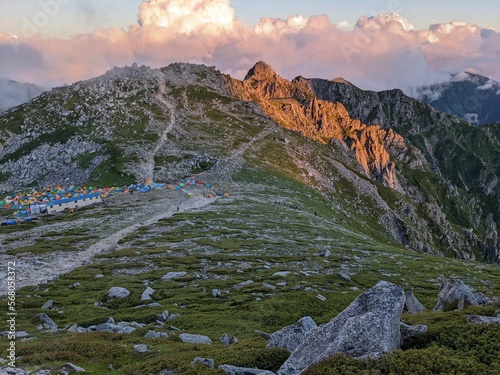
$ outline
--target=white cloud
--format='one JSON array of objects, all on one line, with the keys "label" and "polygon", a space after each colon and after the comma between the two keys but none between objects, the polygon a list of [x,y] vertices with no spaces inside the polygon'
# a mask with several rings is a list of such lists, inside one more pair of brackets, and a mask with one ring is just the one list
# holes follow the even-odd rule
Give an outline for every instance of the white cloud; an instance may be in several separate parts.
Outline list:
[{"label": "white cloud", "polygon": [[158,26],[176,30],[176,32],[183,34],[191,34],[201,29],[205,32],[214,33],[230,30],[234,27],[234,11],[230,4],[230,0],[153,0],[143,1],[139,10],[138,19],[140,26]]}]

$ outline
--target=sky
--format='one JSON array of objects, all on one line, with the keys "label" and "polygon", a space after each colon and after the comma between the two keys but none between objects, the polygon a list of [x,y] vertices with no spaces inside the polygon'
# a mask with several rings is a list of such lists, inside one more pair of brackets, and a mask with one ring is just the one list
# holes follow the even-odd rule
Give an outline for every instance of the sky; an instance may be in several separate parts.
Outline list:
[{"label": "sky", "polygon": [[412,87],[447,80],[451,73],[470,70],[500,81],[500,1],[491,0],[328,0],[64,0],[0,0],[0,77],[38,84],[47,87],[70,83],[100,75],[114,66],[130,65],[135,62],[159,68],[175,61],[212,64],[223,72],[241,79],[256,61],[265,60],[283,77],[291,79],[298,75],[330,79],[342,77],[365,89],[378,90],[400,88],[408,92]]}]

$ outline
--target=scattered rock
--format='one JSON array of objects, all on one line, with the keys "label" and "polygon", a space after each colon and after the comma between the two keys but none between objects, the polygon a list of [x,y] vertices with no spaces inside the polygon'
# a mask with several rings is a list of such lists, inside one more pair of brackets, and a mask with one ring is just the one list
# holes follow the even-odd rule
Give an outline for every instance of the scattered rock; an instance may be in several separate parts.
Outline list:
[{"label": "scattered rock", "polygon": [[446,306],[455,302],[458,302],[460,309],[467,305],[478,305],[474,293],[473,289],[469,286],[465,284],[460,280],[457,280],[454,285],[446,282],[441,285],[440,291],[438,297],[438,301],[434,309],[436,311],[442,311]]},{"label": "scattered rock", "polygon": [[273,372],[265,370],[261,370],[256,368],[246,368],[229,365],[224,364],[226,365],[222,365],[218,366],[218,368],[224,371],[228,375],[275,375]]},{"label": "scattered rock", "polygon": [[268,289],[275,290],[276,288],[277,287],[273,285],[265,282],[264,283],[263,281],[262,286]]},{"label": "scattered rock", "polygon": [[274,272],[273,276],[278,277],[284,277],[288,276],[291,272],[292,271],[279,271],[275,273]]},{"label": "scattered rock", "polygon": [[120,299],[128,297],[130,295],[130,291],[125,288],[121,287],[111,287],[108,293],[108,300],[116,299]]},{"label": "scattered rock", "polygon": [[69,372],[86,372],[86,370],[81,367],[80,367],[68,362],[65,366],[66,367],[71,371]]},{"label": "scattered rock", "polygon": [[401,341],[400,319],[404,304],[405,296],[401,287],[387,282],[381,281],[374,287],[358,296],[343,312],[329,322],[309,332],[304,341],[291,355],[278,371],[279,375],[297,375],[313,364],[321,361],[336,353],[343,353],[357,358],[364,357],[377,357],[384,353],[399,349]]},{"label": "scattered rock", "polygon": [[426,333],[428,329],[426,325],[416,325],[412,326],[401,322],[400,325],[400,329],[402,341],[405,341],[410,338],[419,335]]},{"label": "scattered rock", "polygon": [[40,313],[36,316],[43,325],[43,328],[54,331],[57,330],[58,330],[58,325],[46,314],[44,313]]},{"label": "scattered rock", "polygon": [[199,364],[207,366],[211,368],[213,368],[215,367],[215,363],[213,359],[204,358],[198,357],[196,357],[191,364],[192,366],[196,366],[194,365]]},{"label": "scattered rock", "polygon": [[410,291],[406,293],[405,300],[405,304],[407,311],[411,314],[416,314],[425,311],[425,307],[421,304],[411,291]]},{"label": "scattered rock", "polygon": [[342,279],[349,282],[352,282],[352,280],[346,273],[342,272],[339,273],[339,274]]},{"label": "scattered rock", "polygon": [[222,334],[220,338],[220,342],[225,346],[226,346],[237,343],[238,341],[234,336],[230,337],[225,333],[223,334]]},{"label": "scattered rock", "polygon": [[182,271],[180,272],[169,272],[165,275],[162,278],[163,281],[170,281],[170,280],[183,277],[187,275],[187,272]]},{"label": "scattered rock", "polygon": [[158,332],[150,330],[142,337],[154,339],[163,338],[167,338],[168,336],[168,334],[164,332]]},{"label": "scattered rock", "polygon": [[235,285],[234,287],[236,288],[240,288],[244,286],[249,285],[255,282],[251,280],[247,280],[247,281],[242,282]]},{"label": "scattered rock", "polygon": [[329,250],[324,249],[324,250],[321,251],[320,256],[323,257],[330,257],[331,253]]},{"label": "scattered rock", "polygon": [[102,278],[105,276],[102,274],[97,274],[96,273],[95,278]]},{"label": "scattered rock", "polygon": [[209,345],[213,342],[212,341],[209,337],[201,335],[183,333],[179,335],[179,339],[180,338],[182,342],[187,343],[201,344],[205,344]]},{"label": "scattered rock", "polygon": [[175,314],[170,314],[167,319],[166,321],[170,321],[175,319],[181,316],[181,314],[177,313],[173,313]]},{"label": "scattered rock", "polygon": [[217,298],[221,296],[221,293],[219,289],[212,289],[211,295],[215,298]]},{"label": "scattered rock", "polygon": [[320,294],[319,294],[315,297],[321,300],[322,301],[326,301],[327,299],[327,298]]},{"label": "scattered rock", "polygon": [[53,300],[49,300],[40,308],[43,309],[51,309],[53,306]]},{"label": "scattered rock", "polygon": [[155,291],[154,289],[148,286],[144,292],[142,293],[141,297],[141,301],[144,300],[152,300],[151,293],[152,295]]},{"label": "scattered rock", "polygon": [[167,321],[167,320],[169,316],[169,314],[168,310],[163,311],[160,315],[159,313],[157,316],[157,320],[161,322],[163,322]]},{"label": "scattered rock", "polygon": [[493,317],[474,315],[468,315],[467,317],[467,321],[472,324],[500,324],[500,317]]},{"label": "scattered rock", "polygon": [[296,324],[285,327],[280,330],[275,332],[271,335],[268,343],[266,348],[277,347],[284,348],[292,352],[301,344],[304,342],[306,334],[316,328],[318,327],[312,318],[307,316],[299,320],[299,324]]},{"label": "scattered rock", "polygon": [[140,353],[144,353],[149,351],[149,347],[147,345],[141,344],[135,344],[137,345],[133,345],[133,347],[135,351]]}]

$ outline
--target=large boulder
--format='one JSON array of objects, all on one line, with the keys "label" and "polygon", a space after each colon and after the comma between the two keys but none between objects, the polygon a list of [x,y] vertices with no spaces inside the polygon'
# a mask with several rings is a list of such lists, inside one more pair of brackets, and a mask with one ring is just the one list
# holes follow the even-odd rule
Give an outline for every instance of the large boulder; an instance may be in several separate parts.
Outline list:
[{"label": "large boulder", "polygon": [[390,352],[399,348],[401,343],[400,320],[405,301],[405,294],[401,287],[382,280],[374,287],[360,295],[340,314],[329,322],[311,331],[279,370],[278,375],[296,375],[301,373],[310,366],[323,360],[337,353],[344,353],[353,357],[377,357],[384,353]]},{"label": "large boulder", "polygon": [[316,328],[318,327],[312,318],[307,316],[301,319],[300,319],[298,324],[291,325],[284,328],[272,334],[266,348],[277,347],[284,348],[292,352],[301,344],[304,342],[306,334]]},{"label": "large boulder", "polygon": [[410,291],[406,293],[405,300],[405,304],[407,311],[411,314],[416,314],[425,311],[425,307],[421,304],[411,291]]},{"label": "large boulder", "polygon": [[448,305],[453,303],[457,303],[458,308],[461,309],[467,305],[479,305],[474,294],[474,290],[469,286],[465,284],[460,280],[457,280],[454,285],[446,282],[441,285],[440,291],[438,295],[438,301],[434,309],[436,311],[441,311]]}]

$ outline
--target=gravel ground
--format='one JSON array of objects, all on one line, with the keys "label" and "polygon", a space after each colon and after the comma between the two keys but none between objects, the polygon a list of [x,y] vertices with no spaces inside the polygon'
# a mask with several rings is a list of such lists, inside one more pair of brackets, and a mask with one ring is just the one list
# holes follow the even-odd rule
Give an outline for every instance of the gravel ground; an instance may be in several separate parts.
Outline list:
[{"label": "gravel ground", "polygon": [[[84,264],[91,263],[95,255],[112,251],[116,248],[119,241],[142,226],[148,226],[155,223],[161,219],[170,217],[175,213],[196,210],[215,202],[217,198],[205,198],[204,193],[208,192],[201,189],[191,189],[193,196],[189,197],[185,194],[175,191],[157,191],[144,194],[122,194],[106,199],[105,204],[97,208],[97,212],[116,207],[116,212],[108,216],[95,217],[95,212],[91,218],[84,217],[71,221],[63,221],[55,223],[41,223],[38,227],[25,231],[0,235],[0,243],[4,243],[0,252],[0,264],[6,266],[10,262],[15,262],[16,270],[16,287],[33,286],[43,284]],[[40,254],[23,253],[22,255],[7,255],[6,251],[31,244],[42,235],[49,232],[63,232],[73,228],[90,229],[92,235],[98,237],[85,242],[80,251],[57,251]],[[2,291],[6,291],[6,269],[1,269],[0,274],[2,281]]]}]

